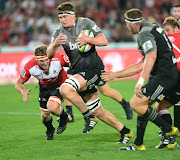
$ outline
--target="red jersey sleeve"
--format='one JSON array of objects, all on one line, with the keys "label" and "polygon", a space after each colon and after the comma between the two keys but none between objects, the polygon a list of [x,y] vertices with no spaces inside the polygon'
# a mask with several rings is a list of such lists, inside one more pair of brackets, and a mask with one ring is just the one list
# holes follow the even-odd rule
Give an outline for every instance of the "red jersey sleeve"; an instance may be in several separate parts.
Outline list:
[{"label": "red jersey sleeve", "polygon": [[21,73],[20,72],[20,77],[24,82],[28,81],[31,76],[30,71],[29,73],[29,68],[28,63],[26,63]]},{"label": "red jersey sleeve", "polygon": [[68,56],[63,54],[60,54],[60,60],[62,67],[69,67],[70,66],[70,62]]}]

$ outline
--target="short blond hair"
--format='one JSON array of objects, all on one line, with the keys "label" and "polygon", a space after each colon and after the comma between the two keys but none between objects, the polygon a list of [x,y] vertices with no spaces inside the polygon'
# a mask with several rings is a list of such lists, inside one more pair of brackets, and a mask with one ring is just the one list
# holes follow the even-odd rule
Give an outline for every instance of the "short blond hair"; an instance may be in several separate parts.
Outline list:
[{"label": "short blond hair", "polygon": [[168,16],[170,17],[165,18],[164,23],[163,21],[162,28],[163,28],[167,25],[171,26],[172,28],[176,28],[176,27],[180,28],[180,27],[177,20],[173,17],[172,16]]},{"label": "short blond hair", "polygon": [[35,49],[34,55],[35,53],[35,56],[46,56],[47,54],[46,50],[47,52],[47,46],[43,44],[39,46]]}]

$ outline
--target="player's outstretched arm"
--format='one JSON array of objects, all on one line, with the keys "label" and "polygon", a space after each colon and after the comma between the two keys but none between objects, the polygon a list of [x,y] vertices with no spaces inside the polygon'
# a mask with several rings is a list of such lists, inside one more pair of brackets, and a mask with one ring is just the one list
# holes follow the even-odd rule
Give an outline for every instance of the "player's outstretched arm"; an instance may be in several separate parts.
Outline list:
[{"label": "player's outstretched arm", "polygon": [[20,93],[21,93],[21,94],[23,97],[23,101],[26,103],[30,102],[29,101],[28,96],[31,90],[32,89],[25,90],[24,85],[25,82],[19,77],[15,85],[16,90]]},{"label": "player's outstretched arm", "polygon": [[103,72],[105,71],[102,71],[101,78],[106,81],[113,80],[117,78],[124,78],[135,75],[136,74],[142,71],[143,65],[143,60],[144,62],[143,58],[142,60],[135,64],[133,64],[124,69],[120,71],[115,72],[107,71]]}]

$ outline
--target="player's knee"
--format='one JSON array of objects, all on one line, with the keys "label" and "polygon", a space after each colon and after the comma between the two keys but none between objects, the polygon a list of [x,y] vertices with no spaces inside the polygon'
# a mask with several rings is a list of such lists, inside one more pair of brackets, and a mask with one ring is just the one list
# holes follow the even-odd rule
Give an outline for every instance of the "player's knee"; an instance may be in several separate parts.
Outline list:
[{"label": "player's knee", "polygon": [[50,114],[49,112],[41,112],[42,121],[43,120],[49,118]]},{"label": "player's knee", "polygon": [[101,105],[100,98],[99,97],[96,99],[86,103],[87,108],[89,109],[91,113],[93,113],[94,116],[95,114],[98,115],[100,114],[100,110],[102,110]]},{"label": "player's knee", "polygon": [[106,114],[105,113],[102,107],[101,106],[97,108],[94,110],[95,111],[91,113],[98,118],[102,117]]},{"label": "player's knee", "polygon": [[60,90],[59,88],[61,94],[63,97],[67,97],[71,92],[76,92],[80,89],[80,85],[77,79],[76,79],[72,77],[68,79],[66,79],[66,81],[60,86]]},{"label": "player's knee", "polygon": [[136,105],[135,102],[134,98],[132,97],[129,102],[132,109],[134,110]]},{"label": "player's knee", "polygon": [[109,96],[109,92],[104,90],[99,90],[100,93],[105,96]]}]

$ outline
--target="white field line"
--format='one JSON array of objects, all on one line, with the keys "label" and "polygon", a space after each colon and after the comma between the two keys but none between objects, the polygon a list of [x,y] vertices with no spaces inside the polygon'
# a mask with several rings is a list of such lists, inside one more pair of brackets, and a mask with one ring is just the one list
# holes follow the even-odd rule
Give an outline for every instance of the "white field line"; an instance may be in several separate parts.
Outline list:
[{"label": "white field line", "polygon": [[[17,115],[41,115],[40,111],[39,113],[35,113],[23,112],[0,112],[0,114],[4,114]],[[74,114],[74,116],[81,116],[81,114]]]}]

